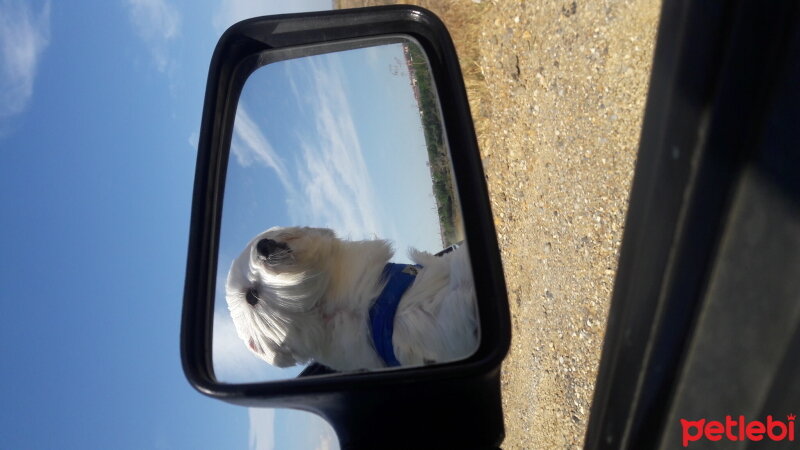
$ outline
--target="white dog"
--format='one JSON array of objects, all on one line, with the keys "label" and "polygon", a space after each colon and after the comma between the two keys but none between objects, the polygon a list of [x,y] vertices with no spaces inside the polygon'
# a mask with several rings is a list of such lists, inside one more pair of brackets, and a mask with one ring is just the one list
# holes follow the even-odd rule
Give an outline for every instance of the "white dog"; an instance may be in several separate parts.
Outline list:
[{"label": "white dog", "polygon": [[394,329],[385,342],[396,358],[393,364],[377,350],[370,324],[370,309],[389,282],[383,272],[393,254],[389,244],[384,240],[350,241],[338,239],[332,230],[315,228],[275,228],[268,230],[255,237],[234,261],[227,278],[226,299],[238,335],[256,355],[273,365],[283,367],[314,361],[339,371],[379,368],[397,364],[409,366],[451,361],[468,357],[477,349],[479,338],[474,286],[466,247],[462,246],[442,256],[411,250],[409,255],[417,266],[399,266],[411,284],[403,293],[394,316],[383,317]]}]

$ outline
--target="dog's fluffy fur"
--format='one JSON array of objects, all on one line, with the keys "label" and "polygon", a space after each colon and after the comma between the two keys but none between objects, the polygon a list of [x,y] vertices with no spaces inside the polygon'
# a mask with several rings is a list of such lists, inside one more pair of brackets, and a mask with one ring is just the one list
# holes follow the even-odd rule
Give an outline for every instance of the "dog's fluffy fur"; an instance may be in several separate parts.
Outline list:
[{"label": "dog's fluffy fur", "polygon": [[[368,324],[369,310],[384,285],[380,280],[383,269],[393,255],[390,245],[384,240],[350,241],[338,239],[332,230],[316,228],[276,228],[268,230],[255,237],[234,261],[227,278],[226,299],[238,335],[253,353],[269,363],[282,368],[314,361],[339,371],[381,368],[385,365],[374,349]],[[479,340],[474,288],[466,246],[439,257],[412,249],[409,255],[414,262],[423,266],[400,302],[394,322],[393,348],[401,365],[420,365],[466,358],[476,350]],[[270,248],[266,257],[258,243],[269,238]]]}]

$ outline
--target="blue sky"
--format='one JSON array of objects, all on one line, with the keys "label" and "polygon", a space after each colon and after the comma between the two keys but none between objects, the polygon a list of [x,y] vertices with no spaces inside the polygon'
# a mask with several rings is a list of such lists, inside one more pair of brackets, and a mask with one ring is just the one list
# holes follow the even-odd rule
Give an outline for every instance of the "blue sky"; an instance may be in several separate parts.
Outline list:
[{"label": "blue sky", "polygon": [[214,361],[217,378],[229,382],[248,382],[295,377],[303,367],[273,368],[251,354],[237,337],[224,300],[224,284],[231,262],[254,236],[272,226],[311,226],[332,228],[340,237],[351,239],[370,239],[376,236],[390,240],[396,251],[395,262],[409,262],[406,252],[411,247],[436,252],[443,247],[432,189],[427,153],[418,106],[405,63],[402,44],[394,43],[274,63],[260,68],[251,75],[242,92],[233,133],[232,156],[229,166],[220,245],[214,342]]},{"label": "blue sky", "polygon": [[191,389],[181,371],[178,345],[180,316],[196,145],[209,60],[219,34],[236,20],[257,15],[329,7],[329,2],[294,2],[227,0],[137,0],[62,2],[36,0],[0,0],[0,223],[0,247],[3,251],[0,292],[4,312],[0,329],[0,354],[3,364],[0,387],[4,407],[0,413],[0,448],[96,448],[135,449],[272,448],[325,448],[337,446],[325,425],[306,414],[243,408],[208,399]]}]

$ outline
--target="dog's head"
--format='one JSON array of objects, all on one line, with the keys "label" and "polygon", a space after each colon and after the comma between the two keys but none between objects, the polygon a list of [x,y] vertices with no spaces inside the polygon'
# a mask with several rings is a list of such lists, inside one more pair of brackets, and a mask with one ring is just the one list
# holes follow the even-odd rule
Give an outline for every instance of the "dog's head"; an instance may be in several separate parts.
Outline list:
[{"label": "dog's head", "polygon": [[308,361],[308,351],[320,337],[322,331],[316,308],[328,286],[329,278],[324,265],[331,256],[336,240],[335,234],[329,229],[298,227],[284,228],[274,227],[256,236],[234,261],[229,272],[226,285],[226,300],[238,334],[252,352],[272,365],[285,367]]}]

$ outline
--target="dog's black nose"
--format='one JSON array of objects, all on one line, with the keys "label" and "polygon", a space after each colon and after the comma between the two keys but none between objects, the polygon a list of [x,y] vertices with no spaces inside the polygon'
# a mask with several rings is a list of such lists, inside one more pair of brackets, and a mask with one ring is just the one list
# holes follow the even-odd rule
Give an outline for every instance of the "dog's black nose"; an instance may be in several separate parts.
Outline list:
[{"label": "dog's black nose", "polygon": [[287,244],[280,243],[270,239],[263,239],[258,242],[257,247],[258,254],[263,257],[269,257],[269,255],[281,250],[287,250],[288,248]]}]

